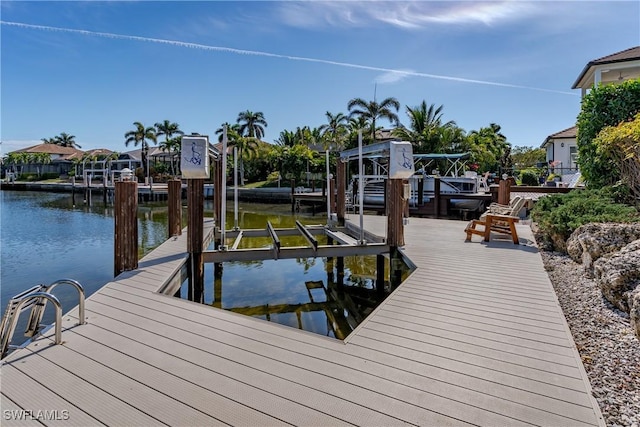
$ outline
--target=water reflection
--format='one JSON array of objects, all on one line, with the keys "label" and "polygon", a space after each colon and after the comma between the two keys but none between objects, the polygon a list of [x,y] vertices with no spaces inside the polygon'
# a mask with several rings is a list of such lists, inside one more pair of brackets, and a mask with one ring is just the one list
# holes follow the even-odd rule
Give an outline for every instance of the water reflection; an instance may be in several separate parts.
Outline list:
[{"label": "water reflection", "polygon": [[[389,281],[390,271],[388,258],[383,258],[383,283],[376,287],[378,262],[375,256],[353,256],[341,258],[308,258],[231,262],[215,265],[211,263],[205,264],[203,303],[215,307],[335,338],[343,339],[361,323],[384,299],[393,290]],[[318,217],[302,217],[288,213],[279,215],[253,210],[247,205],[239,216],[240,229],[264,229],[268,220],[277,228],[294,228],[296,218],[307,225],[319,224]],[[272,247],[271,237],[244,237],[240,243],[239,249]],[[301,235],[293,236],[279,236],[283,247],[306,246],[307,242]],[[183,284],[179,292],[179,298],[190,299],[188,279]],[[320,246],[328,244],[326,235],[317,235]],[[402,265],[402,280],[409,274],[409,267]],[[227,223],[228,228],[233,227],[233,220]],[[229,239],[228,245],[234,243]]]}]

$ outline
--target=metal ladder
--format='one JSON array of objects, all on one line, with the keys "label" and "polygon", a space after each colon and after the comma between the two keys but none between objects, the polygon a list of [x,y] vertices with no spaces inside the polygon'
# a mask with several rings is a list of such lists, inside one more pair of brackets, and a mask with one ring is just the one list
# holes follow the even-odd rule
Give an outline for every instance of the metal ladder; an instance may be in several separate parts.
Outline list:
[{"label": "metal ladder", "polygon": [[50,301],[55,306],[55,344],[61,344],[61,329],[62,307],[60,301],[50,292],[56,287],[61,284],[65,284],[72,285],[78,291],[79,301],[78,307],[79,311],[79,325],[85,324],[84,312],[85,306],[85,293],[84,289],[80,283],[71,279],[60,279],[48,285],[39,284],[11,298],[4,313],[0,327],[1,340],[0,347],[0,359],[3,359],[7,354],[9,349],[19,347],[10,344],[14,334],[20,314],[26,310],[31,309],[30,315],[24,335],[31,338],[38,335],[47,325],[42,325],[41,323],[46,307],[47,302]]}]

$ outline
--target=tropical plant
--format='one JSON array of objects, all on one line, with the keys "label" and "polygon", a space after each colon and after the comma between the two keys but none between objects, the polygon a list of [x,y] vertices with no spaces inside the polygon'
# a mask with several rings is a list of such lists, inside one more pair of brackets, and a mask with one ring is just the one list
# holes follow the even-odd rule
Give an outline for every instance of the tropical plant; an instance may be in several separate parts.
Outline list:
[{"label": "tropical plant", "polygon": [[613,159],[619,167],[619,173],[622,182],[627,185],[634,196],[640,199],[640,113],[638,113],[632,121],[622,123],[614,127],[604,127],[593,141],[596,148],[596,153],[600,156]]},{"label": "tropical plant", "polygon": [[349,117],[349,121],[347,125],[348,133],[345,149],[354,148],[358,146],[358,137],[359,133],[362,133],[363,145],[373,142],[375,140],[371,137],[371,133],[367,132],[369,125],[366,118],[362,116],[356,117]]},{"label": "tropical plant", "polygon": [[37,152],[39,153],[30,153],[29,158],[29,163],[32,163],[36,165],[36,172],[37,176],[40,176],[42,172],[40,168],[41,165],[51,164],[51,154],[49,153]]},{"label": "tropical plant", "polygon": [[64,132],[54,138],[55,144],[61,146],[66,147],[77,148],[81,148],[81,146],[80,145],[76,143],[75,138],[77,138],[73,135],[68,134]]},{"label": "tropical plant", "polygon": [[510,146],[505,137],[500,131],[502,127],[492,122],[488,127],[484,127],[477,131],[474,130],[469,133],[464,144],[465,150],[471,152],[471,160],[480,164],[480,170],[485,171],[495,171],[500,168],[506,168],[510,166],[509,153],[510,155]]},{"label": "tropical plant", "polygon": [[349,118],[342,113],[332,114],[331,112],[327,111],[325,115],[328,123],[321,125],[318,129],[324,142],[325,148],[330,148],[332,145],[335,150],[340,150],[343,148],[344,142],[348,133],[347,123]]},{"label": "tropical plant", "polygon": [[275,140],[275,144],[279,146],[282,146],[291,147],[295,145],[297,140],[296,137],[296,132],[287,130],[283,130],[282,132],[281,130],[279,137]]},{"label": "tropical plant", "polygon": [[381,118],[386,118],[396,127],[399,123],[399,119],[396,113],[397,113],[400,107],[399,101],[396,98],[390,97],[379,103],[376,100],[368,102],[361,98],[355,98],[350,100],[347,105],[349,112],[349,117],[363,117],[371,126],[371,138],[375,142],[376,121]]},{"label": "tropical plant", "polygon": [[402,126],[394,129],[393,134],[402,139],[411,142],[416,153],[440,153],[446,151],[447,147],[443,142],[444,129],[448,129],[447,136],[449,140],[446,144],[451,144],[455,143],[456,136],[454,130],[461,131],[457,127],[454,121],[442,122],[442,115],[443,105],[437,107],[433,104],[427,106],[426,101],[423,100],[421,104],[413,108],[406,106],[407,114],[410,121],[409,129]]},{"label": "tropical plant", "polygon": [[[173,123],[166,119],[162,122],[155,123],[155,129],[156,137],[164,135],[166,140],[158,146],[162,149],[162,151],[168,152],[170,156],[170,166],[171,174],[175,176],[176,172],[176,168],[174,167],[175,159],[175,154],[179,153],[181,144],[181,137],[184,133],[179,127],[178,123]],[[172,137],[176,134],[178,137],[174,138]]]},{"label": "tropical plant", "polygon": [[546,158],[546,153],[545,149],[522,146],[517,146],[512,149],[511,154],[512,162],[515,168],[520,169],[535,167],[540,163],[544,163]]},{"label": "tropical plant", "polygon": [[240,124],[239,133],[240,135],[260,139],[264,137],[264,128],[267,127],[267,123],[262,112],[252,112],[246,109],[246,111],[239,113],[237,119],[237,123]]},{"label": "tropical plant", "polygon": [[578,165],[589,187],[597,188],[617,182],[620,178],[620,172],[618,162],[612,157],[598,152],[597,145],[594,141],[600,131],[607,126],[616,126],[622,122],[632,120],[636,114],[640,112],[640,79],[636,79],[617,84],[600,85],[592,88],[590,92],[583,97],[581,104],[581,110],[578,116],[577,123],[578,131],[577,135],[578,157]]},{"label": "tropical plant", "polygon": [[157,139],[154,127],[146,127],[140,122],[134,122],[135,129],[125,133],[125,145],[128,146],[132,141],[136,147],[141,143],[141,155],[143,174],[145,177],[149,177],[149,147],[148,140],[157,143]]}]

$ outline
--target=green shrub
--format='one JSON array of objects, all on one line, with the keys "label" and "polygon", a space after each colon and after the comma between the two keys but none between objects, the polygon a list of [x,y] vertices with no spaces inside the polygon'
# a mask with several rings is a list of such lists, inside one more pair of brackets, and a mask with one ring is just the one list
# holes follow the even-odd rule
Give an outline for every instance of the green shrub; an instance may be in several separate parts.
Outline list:
[{"label": "green shrub", "polygon": [[585,178],[589,187],[598,188],[615,183],[620,179],[620,168],[614,158],[598,153],[595,139],[600,131],[607,126],[617,126],[622,122],[632,120],[636,114],[640,112],[640,79],[626,81],[618,85],[600,85],[594,88],[582,99],[581,108],[577,121],[578,130],[577,139],[577,144],[579,152],[578,163],[582,174]]},{"label": "green shrub", "polygon": [[[640,214],[635,207],[619,202],[624,201],[626,193],[622,187],[607,187],[597,190],[575,190],[565,194],[548,195],[539,199],[533,209],[531,215],[532,219],[538,224],[540,237],[547,242],[566,242],[573,231],[582,225],[595,222],[616,222],[621,223],[640,222]],[[555,250],[564,250],[564,248],[554,244]]]},{"label": "green shrub", "polygon": [[531,186],[535,186],[539,185],[538,176],[534,171],[526,170],[525,170],[521,172],[521,181],[522,185]]}]

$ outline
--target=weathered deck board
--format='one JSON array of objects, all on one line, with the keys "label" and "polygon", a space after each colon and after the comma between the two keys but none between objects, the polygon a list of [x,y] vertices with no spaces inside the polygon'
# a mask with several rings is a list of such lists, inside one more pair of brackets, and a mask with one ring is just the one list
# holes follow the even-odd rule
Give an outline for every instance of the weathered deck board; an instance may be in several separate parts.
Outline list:
[{"label": "weathered deck board", "polygon": [[[509,240],[494,239],[488,243],[464,243],[464,222],[411,218],[403,251],[418,268],[345,342],[154,293],[183,265],[186,235],[171,239],[142,260],[137,271],[125,273],[87,300],[87,325],[75,327],[77,310],[64,316],[63,346],[50,346],[47,336],[12,354],[2,368],[2,405],[8,409],[22,408],[70,410],[69,420],[42,423],[49,425],[222,424],[245,425],[402,425],[604,425],[553,290],[527,228],[519,225],[522,244],[516,246]],[[366,217],[365,228],[384,237],[385,217]],[[26,420],[11,425],[32,425]]]}]

